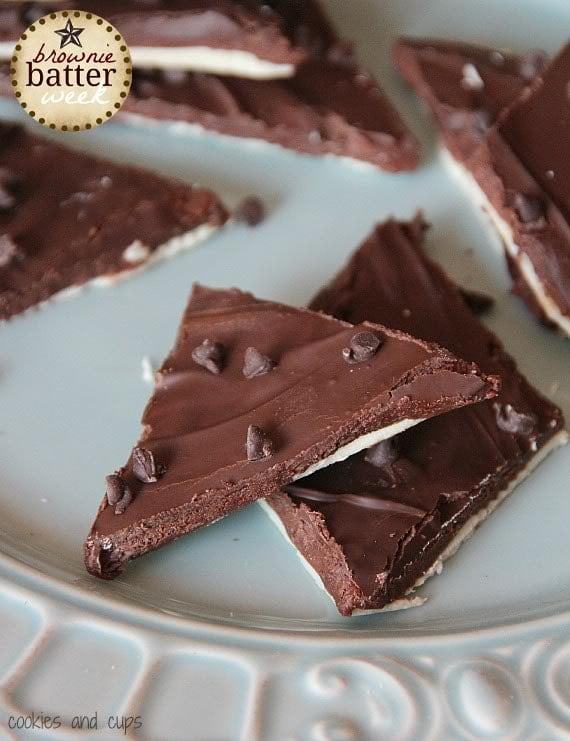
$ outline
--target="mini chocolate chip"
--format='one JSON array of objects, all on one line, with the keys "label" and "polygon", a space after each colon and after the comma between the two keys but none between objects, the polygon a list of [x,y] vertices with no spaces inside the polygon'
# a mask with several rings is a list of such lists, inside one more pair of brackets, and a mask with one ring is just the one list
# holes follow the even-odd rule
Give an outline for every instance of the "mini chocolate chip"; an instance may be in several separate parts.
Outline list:
[{"label": "mini chocolate chip", "polygon": [[275,361],[263,354],[253,347],[248,347],[245,352],[244,358],[243,375],[248,379],[264,375],[270,372],[276,365]]},{"label": "mini chocolate chip", "polygon": [[542,50],[533,50],[528,52],[519,59],[519,73],[522,78],[527,81],[531,81],[544,70],[548,62],[548,55]]},{"label": "mini chocolate chip", "polygon": [[143,483],[153,483],[157,481],[160,476],[164,473],[165,468],[155,462],[154,454],[148,449],[141,447],[135,447],[132,454],[133,466],[133,473],[137,479]]},{"label": "mini chocolate chip", "polygon": [[267,434],[259,427],[255,425],[250,425],[247,432],[246,447],[247,457],[248,461],[255,461],[266,458],[271,457],[274,451],[274,444]]},{"label": "mini chocolate chip", "polygon": [[544,216],[545,208],[543,201],[537,196],[515,192],[512,192],[507,195],[507,204],[515,210],[522,223],[531,223],[537,221]]},{"label": "mini chocolate chip", "polygon": [[394,440],[390,439],[382,441],[368,449],[365,456],[366,461],[379,468],[389,467],[398,460],[399,456],[398,450]]},{"label": "mini chocolate chip", "polygon": [[350,343],[350,347],[343,349],[343,356],[346,361],[351,364],[364,362],[372,358],[384,342],[381,338],[369,331],[364,331],[358,333],[353,336]]},{"label": "mini chocolate chip", "polygon": [[236,208],[234,212],[234,217],[236,221],[246,224],[247,226],[254,227],[260,224],[265,219],[265,208],[263,202],[258,198],[254,196],[249,196],[244,199]]},{"label": "mini chocolate chip", "polygon": [[106,495],[107,501],[110,506],[116,505],[123,497],[127,488],[125,481],[120,474],[116,473],[106,476]]},{"label": "mini chocolate chip", "polygon": [[115,515],[122,515],[133,500],[132,491],[127,487],[121,499],[117,504],[114,511]]},{"label": "mini chocolate chip", "polygon": [[196,347],[192,352],[192,358],[195,363],[205,368],[213,374],[220,374],[222,370],[225,356],[225,347],[220,343],[205,339],[202,344]]},{"label": "mini chocolate chip", "polygon": [[19,260],[23,259],[23,254],[21,250],[9,234],[2,234],[0,237],[0,268],[6,267],[11,264],[15,260]]},{"label": "mini chocolate chip", "polygon": [[477,315],[481,315],[487,312],[493,307],[495,302],[493,298],[485,293],[469,289],[461,288],[460,292],[465,304],[466,304],[471,311]]},{"label": "mini chocolate chip", "polygon": [[502,406],[498,403],[494,403],[493,407],[495,411],[497,425],[502,431],[513,434],[529,436],[533,431],[536,424],[536,418],[534,414],[523,413],[517,412],[510,403]]}]

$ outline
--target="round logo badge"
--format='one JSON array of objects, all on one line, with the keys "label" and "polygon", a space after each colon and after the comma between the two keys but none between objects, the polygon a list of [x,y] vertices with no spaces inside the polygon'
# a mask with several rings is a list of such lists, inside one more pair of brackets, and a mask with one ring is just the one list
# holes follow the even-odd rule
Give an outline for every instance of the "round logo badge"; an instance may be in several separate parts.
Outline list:
[{"label": "round logo badge", "polygon": [[110,119],[121,107],[129,93],[132,77],[131,57],[127,45],[119,32],[105,20],[89,12],[65,10],[51,13],[33,22],[23,34],[15,47],[11,62],[11,80],[14,93],[22,108],[37,122],[49,128],[65,131],[76,131],[93,128]]}]

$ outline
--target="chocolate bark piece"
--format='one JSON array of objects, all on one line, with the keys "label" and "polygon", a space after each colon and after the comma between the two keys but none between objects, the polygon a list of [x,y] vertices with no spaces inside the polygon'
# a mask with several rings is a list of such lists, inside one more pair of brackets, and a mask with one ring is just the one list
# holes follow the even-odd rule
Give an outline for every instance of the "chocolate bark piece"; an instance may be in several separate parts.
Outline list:
[{"label": "chocolate bark piece", "polygon": [[65,148],[54,142],[28,133],[23,127],[0,124],[0,191],[9,197],[10,207],[0,209],[0,235],[17,245],[16,257],[0,267],[0,322],[92,281],[111,283],[204,239],[226,221],[227,214],[217,197],[209,191],[130,166],[115,164]]},{"label": "chocolate bark piece", "polygon": [[476,195],[484,204],[502,240],[517,281],[527,285],[522,291],[519,283],[517,291],[537,314],[564,335],[570,337],[570,95],[568,84],[570,79],[570,44],[568,44],[547,68],[501,117],[471,158],[463,167],[471,175],[470,184],[475,186]]},{"label": "chocolate bark piece", "polygon": [[[103,17],[120,30],[128,44],[134,64],[138,67],[154,67],[184,69],[264,79],[293,76],[296,66],[307,56],[307,50],[289,39],[288,28],[293,2],[264,3],[254,0],[157,0],[150,3],[142,0],[64,0],[60,2],[19,3],[0,2],[0,57],[7,59],[11,57],[15,43],[30,23],[53,10],[71,9],[92,12]],[[271,4],[280,6],[283,18],[271,9]]]},{"label": "chocolate bark piece", "polygon": [[263,81],[226,76],[154,70],[135,70],[133,88],[120,114],[136,123],[149,125],[157,121],[174,125],[179,134],[185,124],[231,136],[265,141],[308,154],[318,155],[331,154],[370,163],[379,168],[391,171],[414,169],[418,165],[419,149],[418,144],[377,82],[354,60],[350,45],[340,41],[317,1],[273,0],[268,4],[280,20],[280,27],[292,44],[302,47],[308,54],[306,61],[298,66],[294,78]]},{"label": "chocolate bark piece", "polygon": [[401,75],[424,101],[433,115],[444,144],[458,160],[468,159],[483,139],[487,131],[504,109],[513,103],[533,78],[542,69],[537,56],[531,66],[531,55],[517,55],[509,51],[464,43],[433,39],[404,37],[397,41],[393,49],[394,62]]},{"label": "chocolate bark piece", "polygon": [[372,77],[354,63],[336,62],[324,57],[314,59],[300,66],[295,77],[287,80],[258,81],[192,73],[174,75],[158,71],[135,71],[131,92],[119,115],[139,125],[151,125],[159,121],[173,126],[179,134],[187,123],[189,133],[195,126],[229,136],[264,141],[303,153],[314,155],[330,154],[368,163],[389,171],[414,169],[418,162],[418,145],[412,134],[408,131],[396,110]]},{"label": "chocolate bark piece", "polygon": [[[570,54],[568,45],[548,67],[544,54],[533,52],[520,56],[501,54],[500,60],[495,51],[470,46],[425,40],[401,40],[395,47],[395,60],[403,75],[430,106],[450,155],[452,168],[466,186],[472,199],[487,211],[501,238],[514,282],[513,290],[543,322],[570,337],[570,190],[568,130],[570,119],[567,85],[570,69]],[[462,84],[464,67],[475,66],[483,82],[481,90],[467,90]],[[478,128],[474,117],[485,111],[486,125]]]},{"label": "chocolate bark piece", "polygon": [[444,560],[452,555],[466,537],[549,452],[566,441],[561,411],[530,386],[497,339],[465,304],[461,291],[422,250],[424,225],[419,217],[411,223],[388,222],[376,228],[335,279],[312,301],[312,306],[354,323],[368,318],[443,344],[487,371],[502,377],[502,389],[496,401],[487,401],[434,418],[393,438],[395,448],[366,451],[295,482],[262,503],[323,583],[344,616],[363,610],[413,606],[424,601],[410,593],[429,576],[439,571]]},{"label": "chocolate bark piece", "polygon": [[[133,499],[119,518],[104,498],[84,548],[87,571],[102,578],[114,578],[124,567],[126,562],[218,519],[258,498],[265,497],[292,481],[438,413],[497,395],[498,378],[479,374],[475,365],[462,362],[441,348],[381,326],[361,324],[357,327],[313,312],[258,299],[237,290],[213,290],[196,285],[184,315],[175,347],[160,369],[155,390],[143,416],[143,435],[136,445],[150,452],[165,470],[157,482],[143,484],[133,470],[133,457],[119,470]],[[341,354],[356,332],[378,333],[385,341],[370,360],[349,366]],[[217,375],[194,363],[193,350],[206,337],[226,347],[224,369]],[[249,379],[243,375],[243,356],[250,346],[278,363],[269,373]]]}]

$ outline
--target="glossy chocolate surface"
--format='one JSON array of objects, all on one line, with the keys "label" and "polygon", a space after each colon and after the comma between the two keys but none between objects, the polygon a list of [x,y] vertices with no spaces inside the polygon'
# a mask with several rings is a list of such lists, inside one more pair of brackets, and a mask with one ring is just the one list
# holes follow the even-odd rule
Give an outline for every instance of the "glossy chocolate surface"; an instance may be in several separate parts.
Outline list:
[{"label": "glossy chocolate surface", "polygon": [[402,596],[432,564],[463,523],[500,493],[563,424],[560,411],[529,386],[497,339],[471,312],[458,289],[422,251],[424,225],[419,218],[407,225],[391,221],[377,228],[354,255],[345,269],[312,301],[312,306],[354,323],[368,318],[446,345],[459,355],[502,377],[502,389],[497,401],[488,401],[429,420],[395,438],[396,451],[385,466],[372,464],[365,452],[300,480],[269,500],[280,516],[293,541],[324,580],[344,615],[356,608],[380,607]]},{"label": "glossy chocolate surface", "polygon": [[[86,564],[89,571],[106,579],[117,575],[126,561],[210,522],[256,499],[269,495],[342,447],[366,434],[403,420],[420,419],[495,395],[498,379],[481,377],[473,365],[461,362],[439,348],[382,327],[363,324],[356,327],[317,313],[260,300],[236,290],[215,290],[196,286],[180,326],[177,343],[160,370],[158,384],[143,416],[143,435],[137,444],[150,452],[165,471],[156,483],[143,483],[133,473],[131,459],[119,472],[134,499],[119,517],[104,499],[86,544]],[[376,353],[356,363],[346,362],[343,352],[361,331],[373,332],[381,341]],[[250,378],[244,371],[245,352],[252,347],[275,363],[270,371]]]}]

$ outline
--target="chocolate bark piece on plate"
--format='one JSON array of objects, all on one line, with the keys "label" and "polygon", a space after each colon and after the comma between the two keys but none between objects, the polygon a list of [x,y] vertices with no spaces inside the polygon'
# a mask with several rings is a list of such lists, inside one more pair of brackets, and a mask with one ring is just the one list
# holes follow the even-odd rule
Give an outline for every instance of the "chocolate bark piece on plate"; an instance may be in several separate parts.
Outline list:
[{"label": "chocolate bark piece on plate", "polygon": [[568,44],[509,110],[504,113],[471,158],[467,168],[458,168],[473,190],[473,197],[484,206],[503,242],[515,280],[516,290],[539,317],[570,338],[570,44]]},{"label": "chocolate bark piece on plate", "polygon": [[547,63],[547,57],[543,52],[535,51],[520,55],[506,50],[458,42],[433,39],[403,37],[396,42],[393,49],[394,62],[401,75],[427,105],[433,115],[444,144],[455,158],[461,161],[468,159],[502,111],[514,102],[520,94],[541,71]]},{"label": "chocolate bark piece on plate", "polygon": [[311,55],[297,69],[293,79],[261,81],[174,71],[135,71],[133,87],[121,114],[136,123],[150,125],[157,122],[170,125],[173,132],[179,133],[196,127],[226,135],[275,144],[303,153],[317,155],[331,154],[370,164],[389,171],[408,170],[417,167],[419,156],[418,144],[379,85],[354,59],[349,45],[339,40],[318,3],[298,0],[273,0],[271,7],[280,15],[282,28],[293,43],[302,47]]},{"label": "chocolate bark piece on plate", "polygon": [[545,56],[537,51],[517,56],[477,47],[424,40],[401,40],[395,47],[395,61],[404,76],[430,106],[450,155],[448,163],[468,189],[471,198],[488,212],[502,240],[514,283],[514,290],[540,319],[565,335],[570,336],[570,242],[567,163],[570,120],[566,85],[570,70],[570,54],[568,45],[549,66]]},{"label": "chocolate bark piece on plate", "polygon": [[411,607],[425,601],[411,592],[431,575],[440,571],[441,565],[512,490],[549,452],[566,441],[561,411],[530,386],[497,339],[477,318],[466,304],[460,290],[422,250],[424,225],[419,217],[411,223],[388,222],[376,228],[333,282],[318,294],[311,306],[352,322],[371,319],[446,345],[459,355],[477,363],[485,371],[502,377],[502,388],[498,398],[436,417],[381,444],[293,483],[262,503],[265,510],[286,534],[319,581],[335,601],[340,612],[347,616],[359,611]]},{"label": "chocolate bark piece on plate", "polygon": [[195,286],[184,316],[175,346],[159,372],[156,388],[143,416],[143,433],[130,459],[118,472],[100,507],[85,546],[85,565],[92,574],[109,579],[119,575],[126,562],[218,519],[258,498],[266,497],[297,478],[347,456],[434,415],[497,395],[498,378],[479,374],[476,366],[456,359],[445,350],[381,326],[364,323],[355,326],[309,311],[260,300],[237,290],[216,290]]},{"label": "chocolate bark piece on plate", "polygon": [[418,162],[418,144],[405,126],[396,110],[370,75],[352,63],[335,62],[325,58],[315,58],[300,67],[295,77],[289,80],[259,81],[181,72],[172,73],[136,71],[131,92],[119,116],[141,125],[167,124],[173,133],[179,134],[193,129],[213,131],[223,135],[270,143],[310,155],[336,155],[358,163],[365,162],[388,171],[415,169]]},{"label": "chocolate bark piece on plate", "polygon": [[53,141],[30,134],[21,126],[0,124],[0,322],[51,299],[58,298],[91,282],[111,283],[203,240],[224,223],[227,217],[224,207],[212,192],[140,169],[99,159],[64,147]]},{"label": "chocolate bark piece on plate", "polygon": [[62,2],[26,3],[0,2],[0,58],[10,58],[17,39],[33,21],[54,10],[72,9],[93,12],[111,22],[123,35],[129,46],[134,64],[139,67],[171,67],[264,79],[293,76],[296,66],[305,58],[307,51],[287,37],[288,3],[278,3],[286,15],[283,19],[271,9],[271,4],[251,0],[155,0],[151,3],[139,0],[62,0]]}]

